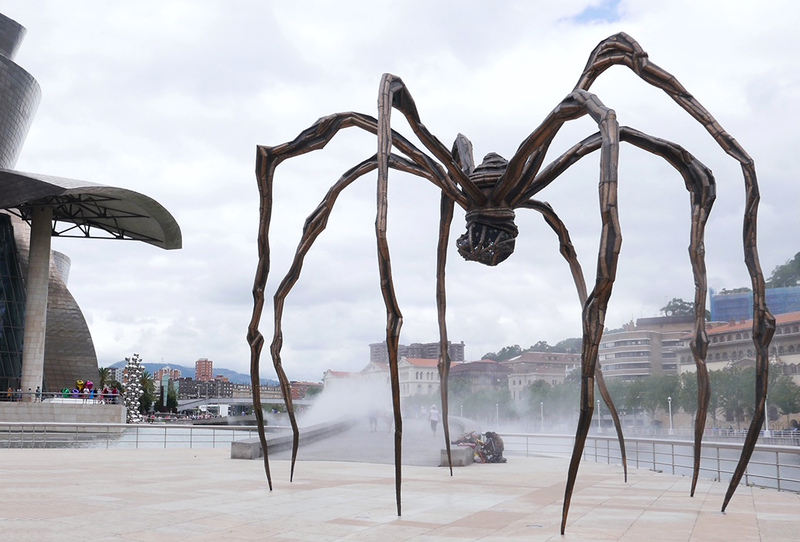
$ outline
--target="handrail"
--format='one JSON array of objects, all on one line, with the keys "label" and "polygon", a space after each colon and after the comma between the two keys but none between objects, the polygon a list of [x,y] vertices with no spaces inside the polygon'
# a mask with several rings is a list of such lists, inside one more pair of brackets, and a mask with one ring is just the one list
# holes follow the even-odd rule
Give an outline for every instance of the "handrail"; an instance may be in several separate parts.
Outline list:
[{"label": "handrail", "polygon": [[[148,423],[138,424],[104,423],[36,422],[0,422],[0,448],[83,448],[87,447],[124,448],[203,448],[229,446],[231,442],[254,437],[257,429],[252,426],[217,426],[169,423]],[[284,426],[268,426],[267,431],[287,431],[291,428]]]},{"label": "handrail", "polygon": [[[800,493],[800,447],[769,444],[757,444],[743,479],[744,484]],[[690,476],[692,472],[693,456],[693,443],[688,440],[661,438],[644,438],[626,438],[628,465],[634,468],[644,468],[660,472],[665,471],[680,475]],[[526,455],[552,455],[568,457],[571,452],[575,437],[560,434],[499,433],[504,440],[506,453]],[[734,470],[743,444],[710,440],[704,440],[701,452],[700,477],[720,481],[729,479]],[[622,464],[616,437],[595,434],[588,437],[583,455],[583,459],[610,464]]]}]

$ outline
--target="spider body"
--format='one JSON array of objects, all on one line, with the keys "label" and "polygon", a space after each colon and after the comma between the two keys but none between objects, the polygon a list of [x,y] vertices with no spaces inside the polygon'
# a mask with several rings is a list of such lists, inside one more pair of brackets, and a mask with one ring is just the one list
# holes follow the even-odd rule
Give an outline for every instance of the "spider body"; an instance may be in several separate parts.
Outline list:
[{"label": "spider body", "polygon": [[[492,206],[482,206],[471,201],[466,213],[466,232],[456,240],[456,244],[459,254],[468,261],[475,261],[490,266],[497,265],[509,257],[514,251],[516,238],[519,231],[514,221],[516,214],[508,205]],[[506,171],[509,162],[496,153],[490,153],[484,158],[483,162],[470,173],[468,178],[488,199]]]},{"label": "spider body", "polygon": [[[604,40],[593,50],[576,86],[526,139],[508,161],[492,152],[475,168],[470,140],[459,134],[450,151],[423,125],[409,90],[400,78],[386,73],[380,82],[377,119],[361,113],[341,113],[322,118],[291,141],[274,147],[258,146],[256,169],[260,195],[259,260],[253,285],[254,307],[247,335],[251,351],[251,371],[254,405],[270,489],[271,480],[260,399],[259,362],[264,339],[259,329],[270,262],[269,237],[275,169],[284,160],[323,148],[341,129],[354,127],[377,135],[377,153],[343,173],[305,223],[302,237],[290,268],[274,294],[274,327],[270,353],[279,379],[293,431],[292,477],[299,443],[299,432],[292,405],[290,383],[282,366],[282,315],[286,298],[299,277],[305,257],[324,228],[339,194],[357,179],[377,169],[377,210],[375,223],[381,291],[386,309],[386,335],[394,416],[396,513],[401,514],[401,475],[402,421],[398,365],[398,349],[402,316],[394,290],[387,236],[388,180],[390,170],[402,171],[431,182],[441,190],[436,294],[440,343],[439,371],[445,446],[450,453],[447,394],[448,374],[445,273],[447,250],[455,204],[466,211],[466,232],[455,240],[460,256],[492,267],[512,255],[518,233],[514,213],[531,209],[540,213],[558,237],[561,255],[567,260],[582,308],[581,392],[575,442],[566,481],[560,531],[564,534],[571,497],[593,413],[595,382],[614,419],[626,474],[625,450],[620,423],[600,371],[598,351],[615,278],[622,237],[617,212],[617,170],[620,142],[625,142],[661,158],[678,170],[687,190],[692,210],[689,253],[695,287],[695,318],[691,347],[697,368],[698,407],[695,419],[692,496],[699,476],[701,442],[709,406],[710,387],[705,361],[708,341],[705,331],[706,276],[704,242],[705,226],[715,198],[715,180],[710,170],[682,146],[618,124],[616,114],[588,90],[596,78],[611,65],[625,65],[647,83],[666,92],[689,115],[702,124],[722,149],[741,164],[746,191],[743,249],[753,291],[753,340],[756,356],[756,386],[754,414],[722,507],[723,512],[743,476],[763,423],[768,379],[768,348],[774,329],[774,319],[766,309],[764,280],[756,247],[756,219],[759,194],[753,160],[713,117],[671,74],[649,61],[647,55],[633,38],[621,32]],[[579,159],[599,151],[600,239],[595,279],[589,290],[566,228],[552,207],[533,198]],[[545,155],[563,123],[588,115],[599,129],[544,166]],[[422,149],[390,128],[393,109],[403,114]]]}]

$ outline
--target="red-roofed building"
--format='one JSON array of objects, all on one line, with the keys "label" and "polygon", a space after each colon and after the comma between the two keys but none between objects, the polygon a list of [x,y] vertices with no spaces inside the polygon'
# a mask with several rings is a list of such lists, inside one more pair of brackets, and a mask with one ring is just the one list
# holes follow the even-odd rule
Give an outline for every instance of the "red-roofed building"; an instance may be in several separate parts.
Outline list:
[{"label": "red-roofed building", "polygon": [[522,400],[524,396],[524,390],[532,383],[540,379],[551,385],[562,383],[570,372],[580,368],[580,354],[544,352],[535,352],[527,351],[514,358],[500,363],[511,370],[507,378],[509,390],[513,400]]},{"label": "red-roofed building", "polygon": [[507,388],[509,383],[509,376],[512,372],[511,368],[501,363],[490,360],[481,360],[479,361],[468,362],[451,365],[449,377],[451,382],[456,378],[466,380],[470,385],[470,391],[474,393],[486,391],[496,392]]},{"label": "red-roofed building", "polygon": [[318,382],[296,381],[291,381],[290,384],[292,396],[292,399],[304,399],[310,388],[317,388],[323,386]]},{"label": "red-roofed building", "polygon": [[361,374],[356,372],[336,371],[328,369],[323,376],[323,384],[325,388],[336,386],[339,382],[349,382],[359,378]]},{"label": "red-roofed building", "polygon": [[[706,363],[708,370],[721,370],[732,366],[749,367],[755,365],[755,349],[752,339],[752,320],[741,320],[721,324],[715,323],[709,324],[706,330],[709,342]],[[800,312],[775,315],[776,330],[769,347],[771,366],[776,370],[791,377],[800,385]],[[684,339],[684,344],[677,352],[681,372],[695,372],[696,368],[689,344],[691,337],[687,335]]]}]

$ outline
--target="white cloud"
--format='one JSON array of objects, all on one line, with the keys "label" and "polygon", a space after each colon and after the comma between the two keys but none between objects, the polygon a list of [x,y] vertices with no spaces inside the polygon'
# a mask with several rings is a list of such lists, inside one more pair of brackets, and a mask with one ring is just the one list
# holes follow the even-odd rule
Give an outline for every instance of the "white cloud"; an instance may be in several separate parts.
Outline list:
[{"label": "white cloud", "polygon": [[[767,273],[797,253],[800,162],[796,150],[800,37],[794,28],[800,9],[796,2],[548,2],[352,2],[135,2],[10,0],[0,10],[29,29],[16,60],[43,85],[43,101],[17,168],[116,185],[144,193],[163,203],[180,221],[185,249],[171,253],[130,242],[55,240],[54,247],[72,257],[70,288],[87,315],[102,365],[115,362],[136,351],[147,361],[189,364],[200,356],[245,373],[250,365],[246,335],[257,252],[258,194],[254,174],[255,146],[288,142],[322,115],[351,110],[375,115],[378,81],[383,72],[400,74],[414,96],[424,123],[448,146],[460,131],[473,140],[477,161],[492,150],[507,157],[572,88],[592,49],[602,39],[622,29],[638,40],[653,61],[676,76],[756,160],[762,189],[759,238],[763,270]],[[382,341],[385,323],[376,261],[374,174],[345,191],[286,303],[283,364],[292,379],[319,379],[325,369],[359,370],[367,363],[368,343]],[[580,310],[572,281],[552,233],[538,215],[520,211],[518,250],[506,263],[492,270],[464,262],[451,247],[447,274],[450,339],[465,342],[470,359],[510,344],[550,343],[580,334]],[[607,324],[613,328],[632,318],[656,315],[666,299],[694,296],[688,256],[688,196],[679,177],[658,160],[624,146],[620,168],[620,209],[624,242]],[[719,191],[706,242],[710,285],[719,288],[748,284],[741,248],[743,185],[739,167],[670,99],[619,66],[604,74],[592,89],[623,123],[682,144],[715,170]],[[389,238],[405,343],[436,341],[435,260],[439,194],[422,180],[391,175]],[[321,151],[283,163],[278,170],[274,212],[272,269],[261,330],[271,340],[271,298],[295,251],[303,222],[342,171],[375,153],[375,139],[352,128]],[[539,196],[552,203],[569,227],[590,284],[593,279],[599,232],[596,158],[589,157]],[[564,128],[552,151],[561,151],[597,129],[584,119]],[[457,211],[450,240],[461,234],[464,214]],[[396,113],[394,126],[407,136],[411,132]]]}]

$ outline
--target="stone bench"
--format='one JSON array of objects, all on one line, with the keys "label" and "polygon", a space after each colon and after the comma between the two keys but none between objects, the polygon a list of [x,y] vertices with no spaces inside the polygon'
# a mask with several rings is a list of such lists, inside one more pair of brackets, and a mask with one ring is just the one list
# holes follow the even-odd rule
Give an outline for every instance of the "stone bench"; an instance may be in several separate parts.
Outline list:
[{"label": "stone bench", "polygon": [[[299,445],[323,439],[347,429],[353,425],[356,421],[348,419],[330,423],[324,423],[302,428],[300,428]],[[231,459],[258,459],[264,456],[259,437],[231,442]],[[292,448],[293,436],[291,432],[285,432],[274,434],[267,434],[266,438],[269,453]]]},{"label": "stone bench", "polygon": [[[460,467],[467,466],[473,463],[474,451],[472,447],[451,445],[451,451],[452,467]],[[440,456],[440,467],[449,467],[448,461],[447,450],[442,448]]]}]

